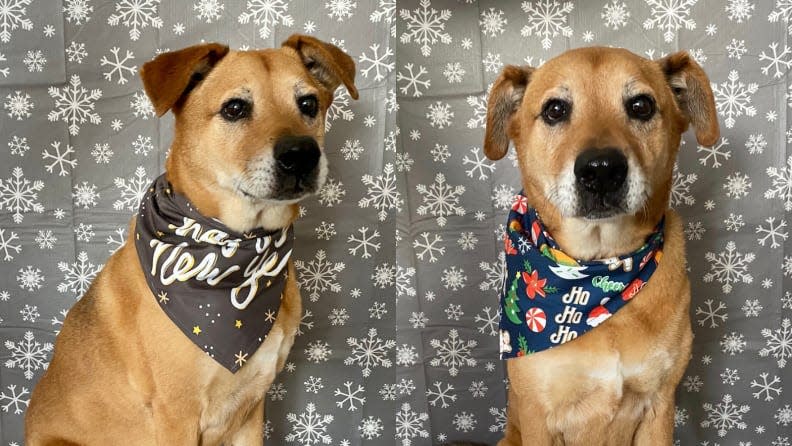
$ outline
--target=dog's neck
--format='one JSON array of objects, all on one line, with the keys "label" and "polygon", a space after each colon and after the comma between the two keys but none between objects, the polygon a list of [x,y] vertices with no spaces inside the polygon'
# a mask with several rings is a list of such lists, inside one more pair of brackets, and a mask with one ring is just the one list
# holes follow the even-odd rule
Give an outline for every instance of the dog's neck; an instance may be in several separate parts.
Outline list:
[{"label": "dog's neck", "polygon": [[229,228],[237,232],[243,233],[256,228],[262,228],[266,230],[275,230],[287,227],[298,217],[299,208],[297,204],[276,204],[252,201],[233,192],[220,187],[214,179],[214,175],[210,172],[196,172],[196,167],[184,162],[172,146],[171,152],[166,162],[166,172],[167,178],[176,193],[184,195],[202,215],[220,220]]}]

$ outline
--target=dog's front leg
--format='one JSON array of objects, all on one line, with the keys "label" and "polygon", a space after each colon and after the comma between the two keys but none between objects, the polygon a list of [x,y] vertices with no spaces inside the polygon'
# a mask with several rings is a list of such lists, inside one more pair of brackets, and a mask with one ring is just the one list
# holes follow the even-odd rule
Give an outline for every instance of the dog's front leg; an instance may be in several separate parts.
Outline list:
[{"label": "dog's front leg", "polygon": [[508,394],[507,422],[503,438],[498,442],[497,446],[554,446],[554,438],[547,426],[545,411],[540,405],[525,398],[518,397],[512,389]]},{"label": "dog's front leg", "polygon": [[263,446],[264,401],[263,398],[250,413],[240,428],[232,437],[228,446]]},{"label": "dog's front leg", "polygon": [[646,414],[644,418],[638,426],[633,441],[633,446],[667,446],[673,444],[674,408],[674,389],[672,386],[669,392],[664,392],[667,394],[660,394]]}]

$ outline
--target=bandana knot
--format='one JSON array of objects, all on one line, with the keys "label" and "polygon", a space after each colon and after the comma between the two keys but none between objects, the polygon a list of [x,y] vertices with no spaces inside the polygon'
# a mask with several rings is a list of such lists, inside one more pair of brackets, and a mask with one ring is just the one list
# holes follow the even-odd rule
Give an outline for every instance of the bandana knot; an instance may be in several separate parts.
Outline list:
[{"label": "bandana knot", "polygon": [[662,256],[663,238],[663,219],[638,250],[628,255],[592,261],[580,261],[564,253],[544,227],[536,210],[529,205],[527,197],[521,193],[516,196],[508,217],[504,245],[506,256],[506,276],[500,300],[500,359],[519,357],[545,350],[572,340],[599,325],[634,298],[655,271]]}]

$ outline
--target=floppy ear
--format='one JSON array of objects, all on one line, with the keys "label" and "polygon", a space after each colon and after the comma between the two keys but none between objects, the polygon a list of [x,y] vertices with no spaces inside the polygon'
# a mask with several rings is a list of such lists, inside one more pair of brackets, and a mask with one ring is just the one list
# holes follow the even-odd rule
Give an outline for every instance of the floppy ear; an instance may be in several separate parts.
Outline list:
[{"label": "floppy ear", "polygon": [[154,59],[144,64],[140,72],[144,87],[157,115],[161,116],[183,99],[190,90],[196,86],[215,65],[219,61],[230,51],[227,46],[215,43],[210,43],[185,48],[177,51],[160,54]]},{"label": "floppy ear", "polygon": [[294,48],[300,56],[304,65],[315,79],[333,94],[339,85],[343,83],[353,99],[358,99],[359,95],[354,83],[355,71],[355,64],[352,58],[336,46],[319,40],[310,36],[293,34],[281,46]]},{"label": "floppy ear", "polygon": [[507,152],[509,143],[509,137],[508,130],[513,116],[522,101],[526,87],[534,70],[532,67],[507,65],[493,85],[488,99],[487,112],[487,119],[484,144],[484,153],[490,160],[497,160],[503,158]]},{"label": "floppy ear", "polygon": [[678,104],[688,121],[695,129],[696,137],[699,144],[705,146],[713,146],[719,137],[719,127],[714,99],[709,80],[704,71],[686,51],[681,51],[665,57],[657,61],[664,73],[667,81],[673,91]]}]

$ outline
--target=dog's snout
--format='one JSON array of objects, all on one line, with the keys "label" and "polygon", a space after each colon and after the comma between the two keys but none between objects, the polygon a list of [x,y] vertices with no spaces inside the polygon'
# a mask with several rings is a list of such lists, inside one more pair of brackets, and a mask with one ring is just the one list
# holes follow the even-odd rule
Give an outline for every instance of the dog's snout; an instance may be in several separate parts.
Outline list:
[{"label": "dog's snout", "polygon": [[575,162],[574,171],[577,182],[586,190],[595,194],[605,194],[617,191],[626,181],[628,166],[626,157],[620,150],[613,148],[587,149],[578,156]]},{"label": "dog's snout", "polygon": [[302,176],[311,172],[318,164],[321,154],[318,144],[314,138],[307,136],[287,136],[279,138],[275,144],[274,153],[279,169],[286,173],[291,175]]}]

